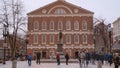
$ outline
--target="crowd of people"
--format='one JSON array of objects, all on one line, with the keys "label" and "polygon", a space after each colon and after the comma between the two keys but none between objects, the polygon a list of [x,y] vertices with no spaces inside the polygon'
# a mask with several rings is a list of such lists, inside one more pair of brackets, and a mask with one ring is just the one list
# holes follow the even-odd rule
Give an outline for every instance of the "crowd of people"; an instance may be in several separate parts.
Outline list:
[{"label": "crowd of people", "polygon": [[[107,53],[105,54],[101,52],[97,52],[97,53],[93,51],[94,52],[83,51],[79,53],[78,52],[78,57],[77,58],[79,62],[80,68],[83,68],[88,67],[89,63],[92,63],[93,65],[97,65],[98,68],[102,68],[102,65],[105,64],[105,63],[110,65],[111,67],[111,64],[115,63],[114,64],[115,68],[119,68],[120,64],[120,55],[117,53],[112,54],[114,53],[110,54],[112,53]],[[39,51],[36,55],[36,63],[39,64],[40,64],[40,58],[41,54]],[[60,61],[61,57],[60,59],[60,54],[58,53],[57,52],[56,57],[57,65],[60,65]],[[33,59],[31,52],[28,56],[28,65],[31,66],[31,65],[32,57]],[[68,53],[66,53],[65,56],[66,61],[66,65],[68,65],[68,64],[70,57]]]},{"label": "crowd of people", "polygon": [[[98,68],[102,68],[103,67],[101,66],[106,63],[107,64],[109,63],[110,67],[113,62],[115,67],[115,68],[119,68],[120,64],[120,55],[118,53],[110,54],[112,53],[107,53],[105,54],[101,52],[95,53],[97,52],[93,52],[83,51],[79,53],[78,57],[80,68],[85,67],[85,66],[88,67],[88,65],[91,61],[92,64],[96,64]],[[97,63],[94,62],[97,61]],[[104,62],[105,62],[105,63],[104,63]]]}]

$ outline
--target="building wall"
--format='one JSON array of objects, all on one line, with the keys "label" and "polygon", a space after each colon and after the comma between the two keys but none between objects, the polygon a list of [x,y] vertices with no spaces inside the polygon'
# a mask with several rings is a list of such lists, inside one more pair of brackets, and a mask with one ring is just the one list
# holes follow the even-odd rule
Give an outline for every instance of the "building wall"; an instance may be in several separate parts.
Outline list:
[{"label": "building wall", "polygon": [[114,21],[113,26],[113,40],[115,43],[115,41],[120,39],[120,18],[118,18],[118,19]]},{"label": "building wall", "polygon": [[[28,29],[29,39],[29,43],[27,47],[29,48],[27,48],[28,50],[28,54],[31,53],[35,56],[35,53],[39,51],[42,55],[40,56],[43,58],[51,58],[49,57],[53,54],[55,56],[57,52],[57,46],[59,39],[59,32],[60,30],[58,28],[58,22],[61,21],[62,23],[62,29],[61,29],[63,36],[62,34],[63,50],[64,55],[67,51],[68,52],[71,58],[75,58],[77,53],[78,53],[83,50],[90,50],[90,51],[94,49],[93,36],[93,15],[89,14],[88,14],[85,12],[81,10],[81,12],[84,14],[71,14],[71,12],[75,12],[73,10],[70,12],[67,8],[71,9],[68,7],[66,8],[62,6],[63,7],[56,7],[51,10],[50,9],[47,15],[39,14],[37,13],[41,13],[36,11],[32,13],[34,13],[34,15],[30,14],[28,16]],[[59,14],[61,15],[57,14],[54,14],[55,10],[59,9],[60,8],[64,10],[66,14]],[[79,29],[77,30],[73,29],[75,28],[74,25],[75,21],[78,21],[79,25]],[[66,27],[67,23],[66,25],[66,22],[69,21],[71,22],[70,29],[71,30],[67,30]],[[50,30],[50,22],[53,21],[54,23],[54,29],[52,30]],[[44,44],[42,44],[42,37],[43,35],[46,36],[46,43]],[[42,30],[42,23],[45,22],[46,22],[46,30]],[[54,37],[54,43],[51,44],[50,41],[50,36],[53,35]],[[74,36],[77,35],[79,40],[78,43],[75,43],[74,40],[75,39]],[[34,36],[36,35],[38,39],[38,43],[34,43]],[[66,38],[67,40],[67,36],[70,36],[71,39],[70,43],[67,43]],[[83,28],[83,22],[85,21],[87,25],[86,24],[87,29],[83,29],[82,26]],[[38,26],[35,26],[39,28],[35,30],[34,28],[35,22],[38,22]],[[87,38],[86,42],[83,42],[83,36],[86,36]],[[46,10],[50,8],[50,7],[53,8],[50,6],[45,8]],[[56,3],[54,4],[52,5],[54,5],[58,4]],[[72,8],[74,9],[73,6]]]}]

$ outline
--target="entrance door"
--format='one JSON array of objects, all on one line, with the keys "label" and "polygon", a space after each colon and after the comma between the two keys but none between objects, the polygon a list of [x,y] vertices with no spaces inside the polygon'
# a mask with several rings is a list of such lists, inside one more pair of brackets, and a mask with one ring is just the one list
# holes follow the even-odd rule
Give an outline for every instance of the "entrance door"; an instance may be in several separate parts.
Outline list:
[{"label": "entrance door", "polygon": [[44,58],[45,60],[46,56],[46,52],[44,50],[42,53],[42,58]]},{"label": "entrance door", "polygon": [[75,54],[75,58],[78,58],[78,53],[80,52],[76,51]]}]

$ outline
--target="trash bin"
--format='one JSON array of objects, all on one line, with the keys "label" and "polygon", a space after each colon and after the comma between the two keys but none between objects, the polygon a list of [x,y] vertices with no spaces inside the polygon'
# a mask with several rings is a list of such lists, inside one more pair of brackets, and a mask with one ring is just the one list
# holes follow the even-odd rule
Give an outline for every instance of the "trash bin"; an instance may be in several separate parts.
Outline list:
[{"label": "trash bin", "polygon": [[12,65],[13,67],[11,68],[17,68],[17,60],[13,60],[15,61],[12,61]]}]

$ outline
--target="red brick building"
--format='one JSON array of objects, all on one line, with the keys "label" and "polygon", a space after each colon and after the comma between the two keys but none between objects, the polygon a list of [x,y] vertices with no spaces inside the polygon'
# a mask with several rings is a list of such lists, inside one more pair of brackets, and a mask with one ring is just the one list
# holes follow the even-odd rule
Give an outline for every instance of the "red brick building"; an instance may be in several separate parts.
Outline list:
[{"label": "red brick building", "polygon": [[93,33],[93,15],[94,13],[90,11],[75,5],[67,2],[64,0],[58,0],[56,1],[38,9],[31,12],[27,14],[28,16],[28,28],[29,42],[27,47],[28,51],[27,49],[28,54],[31,53],[32,53],[34,56],[37,51],[41,52],[41,58],[50,58],[51,55],[55,55],[57,51],[57,47],[59,31],[61,30],[63,35],[62,39],[63,45],[63,51],[64,53],[68,52],[70,56],[70,57],[75,58],[80,51],[84,49],[91,50],[95,49],[94,48]]}]

